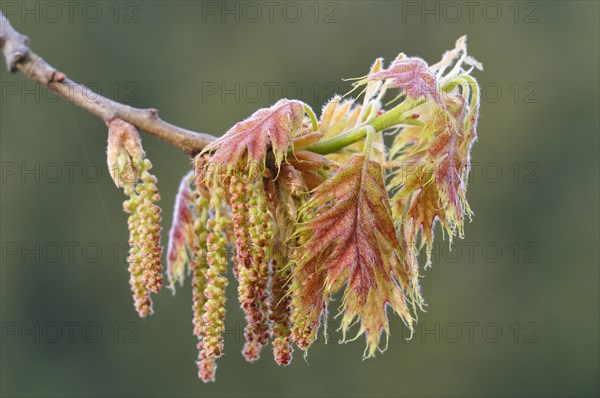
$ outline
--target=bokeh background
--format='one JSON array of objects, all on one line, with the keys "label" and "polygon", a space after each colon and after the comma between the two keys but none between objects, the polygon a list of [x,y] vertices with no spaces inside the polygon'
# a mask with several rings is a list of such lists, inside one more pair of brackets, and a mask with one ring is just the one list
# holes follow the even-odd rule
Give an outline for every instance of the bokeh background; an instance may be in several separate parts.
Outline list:
[{"label": "bokeh background", "polygon": [[[599,392],[599,5],[598,1],[476,2],[471,5],[460,2],[340,1],[321,2],[81,1],[70,5],[52,1],[4,2],[0,5],[17,29],[31,37],[33,49],[76,81],[86,83],[102,94],[139,107],[157,107],[164,119],[185,127],[220,135],[238,120],[284,96],[297,97],[318,109],[335,91],[346,93],[351,84],[341,79],[365,75],[376,56],[391,60],[401,51],[434,63],[463,33],[468,35],[469,51],[486,66],[475,74],[484,89],[477,143],[473,151],[474,164],[468,197],[476,216],[466,227],[466,237],[448,251],[447,242],[436,245],[433,266],[421,283],[428,306],[411,341],[399,319],[392,317],[389,349],[375,359],[362,361],[363,339],[344,345],[337,344],[338,335],[331,331],[329,345],[320,340],[304,360],[298,350],[290,367],[277,368],[268,347],[257,364],[247,364],[241,357],[243,318],[235,298],[236,283],[230,284],[225,355],[220,359],[216,383],[205,385],[196,378],[196,347],[192,333],[190,286],[181,287],[174,298],[166,288],[155,299],[155,315],[142,322],[133,310],[125,259],[127,234],[122,192],[115,188],[105,168],[106,128],[101,121],[21,77],[1,70],[1,320],[2,328],[0,393],[8,397],[224,396],[372,397],[597,396]],[[159,179],[166,235],[172,218],[171,209],[179,179],[190,168],[190,161],[175,148],[144,134],[144,145]]]}]

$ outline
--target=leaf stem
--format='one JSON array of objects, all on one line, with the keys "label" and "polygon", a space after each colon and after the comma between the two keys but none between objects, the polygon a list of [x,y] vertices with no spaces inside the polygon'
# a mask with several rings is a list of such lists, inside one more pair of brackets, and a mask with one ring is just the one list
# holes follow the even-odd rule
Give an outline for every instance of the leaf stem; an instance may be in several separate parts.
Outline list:
[{"label": "leaf stem", "polygon": [[378,116],[367,124],[350,130],[346,132],[302,149],[323,155],[337,152],[346,147],[366,137],[368,132],[373,130],[378,132],[394,126],[402,124],[415,125],[422,125],[422,122],[417,119],[412,117],[412,115],[406,116],[406,112],[425,102],[423,99],[417,102],[404,102],[392,109]]},{"label": "leaf stem", "polygon": [[311,107],[305,104],[304,105],[303,107],[306,113],[309,117],[311,121],[311,127],[313,132],[317,130],[318,124],[316,116],[314,112]]}]

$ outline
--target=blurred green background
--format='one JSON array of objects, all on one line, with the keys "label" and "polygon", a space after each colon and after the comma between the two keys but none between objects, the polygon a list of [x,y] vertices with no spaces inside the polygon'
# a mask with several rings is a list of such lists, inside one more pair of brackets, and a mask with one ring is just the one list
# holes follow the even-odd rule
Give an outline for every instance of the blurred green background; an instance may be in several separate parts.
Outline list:
[{"label": "blurred green background", "polygon": [[[599,3],[595,1],[503,2],[412,2],[376,1],[292,2],[110,1],[74,2],[4,2],[0,5],[17,29],[31,37],[33,49],[66,74],[109,97],[140,107],[157,107],[164,119],[191,129],[219,134],[257,109],[285,96],[296,97],[319,109],[335,90],[344,94],[351,86],[341,78],[363,76],[376,56],[390,61],[401,51],[434,63],[463,33],[469,36],[469,52],[484,64],[486,70],[475,73],[484,91],[468,201],[477,215],[466,227],[466,237],[449,252],[446,243],[436,245],[433,266],[421,283],[428,306],[411,341],[399,319],[393,316],[388,351],[374,359],[362,361],[363,339],[344,345],[337,344],[338,335],[330,331],[330,344],[316,343],[305,360],[297,350],[289,368],[277,368],[267,347],[258,363],[248,365],[241,356],[243,318],[235,297],[236,283],[230,283],[225,354],[218,362],[217,383],[205,385],[196,376],[196,351],[191,322],[191,291],[187,285],[173,297],[166,288],[155,299],[155,315],[142,322],[132,307],[125,256],[127,237],[126,216],[121,209],[124,194],[114,187],[105,168],[106,129],[101,121],[19,76],[0,70],[1,96],[1,316],[2,330],[0,388],[2,396],[104,396],[253,396],[358,397],[599,396]],[[189,169],[190,161],[175,148],[144,134],[144,146],[155,167],[162,196],[165,236],[170,226],[173,200],[180,177]]]}]

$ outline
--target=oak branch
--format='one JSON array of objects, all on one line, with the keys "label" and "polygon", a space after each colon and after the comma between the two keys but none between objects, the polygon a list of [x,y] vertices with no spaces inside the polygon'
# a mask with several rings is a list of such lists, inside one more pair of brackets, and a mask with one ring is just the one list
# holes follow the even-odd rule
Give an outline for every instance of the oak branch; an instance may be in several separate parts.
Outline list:
[{"label": "oak branch", "polygon": [[112,100],[97,94],[90,98],[90,89],[83,85],[70,80],[63,72],[57,70],[30,49],[28,37],[16,31],[2,12],[0,10],[0,45],[6,61],[7,69],[14,73],[18,71],[52,91],[76,105],[98,116],[107,124],[115,118],[121,119],[148,133],[153,135],[177,147],[187,154],[191,156],[201,151],[207,144],[217,138],[211,135],[192,131],[171,124],[159,118],[157,109],[139,109]]}]

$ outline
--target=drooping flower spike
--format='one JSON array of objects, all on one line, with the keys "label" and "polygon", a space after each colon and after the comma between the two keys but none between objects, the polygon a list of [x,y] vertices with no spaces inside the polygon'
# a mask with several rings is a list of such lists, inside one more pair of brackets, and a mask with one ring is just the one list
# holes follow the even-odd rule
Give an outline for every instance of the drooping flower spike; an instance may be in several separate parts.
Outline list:
[{"label": "drooping flower spike", "polygon": [[123,203],[124,211],[131,214],[128,219],[129,234],[129,254],[128,258],[131,289],[133,293],[134,305],[140,317],[145,317],[153,313],[150,293],[158,293],[163,283],[161,256],[160,233],[161,209],[155,204],[161,199],[156,184],[157,178],[149,172],[152,166],[149,160],[145,158],[145,153],[142,148],[139,134],[134,126],[119,119],[114,119],[109,123],[107,160],[111,176],[118,187],[123,187],[125,194],[130,198]]},{"label": "drooping flower spike", "polygon": [[[238,123],[194,158],[194,171],[183,178],[178,191],[167,256],[167,276],[172,289],[191,273],[193,330],[198,342],[198,375],[204,382],[215,380],[217,361],[224,351],[225,309],[228,265],[237,280],[238,299],[246,317],[242,355],[250,362],[256,361],[270,342],[275,360],[280,366],[290,364],[294,345],[306,354],[322,328],[326,336],[329,312],[339,312],[340,341],[347,342],[364,335],[366,342],[364,358],[386,350],[389,338],[388,308],[397,313],[411,331],[424,302],[419,281],[422,276],[418,259],[421,248],[425,246],[428,267],[437,222],[451,238],[464,235],[464,220],[473,214],[466,198],[471,146],[475,142],[479,105],[478,84],[470,73],[482,66],[467,54],[464,36],[431,67],[422,59],[401,54],[386,67],[382,58],[375,61],[366,75],[355,82],[358,98],[335,96],[323,106],[320,118],[304,102],[284,99]],[[108,158],[114,180],[130,197],[125,206],[129,213],[131,247],[140,247],[129,256],[131,283],[137,310],[144,317],[153,311],[150,295],[161,286],[160,264],[158,191],[134,127],[115,120],[110,126]],[[229,266],[227,248],[234,249]],[[389,148],[383,135],[391,136]],[[340,303],[332,303],[339,292]]]}]

